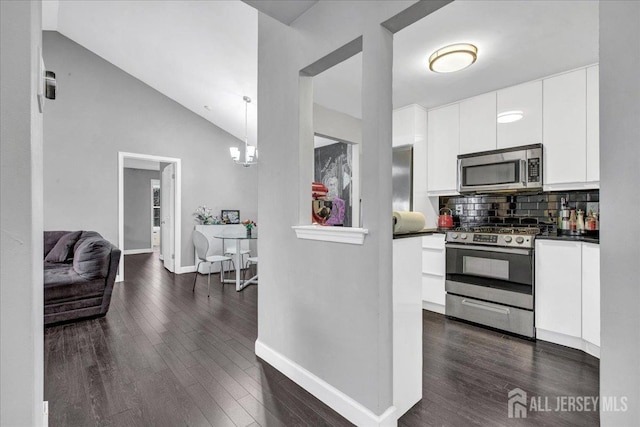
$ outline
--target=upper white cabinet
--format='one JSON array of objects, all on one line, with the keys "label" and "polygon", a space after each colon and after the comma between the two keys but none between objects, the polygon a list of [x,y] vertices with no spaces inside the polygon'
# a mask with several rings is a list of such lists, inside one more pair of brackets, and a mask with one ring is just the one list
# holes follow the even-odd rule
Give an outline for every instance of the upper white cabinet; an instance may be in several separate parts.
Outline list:
[{"label": "upper white cabinet", "polygon": [[581,338],[582,327],[581,322],[581,275],[581,242],[542,240],[535,240],[535,321],[538,334],[540,329],[554,333],[576,338]]},{"label": "upper white cabinet", "polygon": [[428,147],[427,151],[428,167],[427,187],[430,195],[448,195],[457,194],[457,157],[459,150],[459,103],[428,111]]},{"label": "upper white cabinet", "polygon": [[[544,144],[544,187],[546,191],[598,188],[599,184],[599,66],[595,65],[543,79],[526,83],[463,100],[458,103],[428,111],[427,130],[427,196],[457,195],[457,155],[540,143]],[[411,138],[402,132],[396,123],[406,123],[405,128],[412,129],[417,126],[416,112],[398,110],[394,114],[394,145],[402,145]],[[509,111],[522,111],[522,119],[509,123],[497,123],[497,115]]]},{"label": "upper white cabinet", "polygon": [[[497,91],[497,114],[509,111],[522,111],[523,115],[522,119],[514,122],[508,123],[497,124],[497,148],[506,148],[539,143],[543,143],[542,120],[542,81],[534,81],[504,89]],[[496,116],[492,120],[496,122]]]},{"label": "upper white cabinet", "polygon": [[543,80],[543,87],[544,100],[543,105],[543,112],[544,130],[543,134],[545,162],[544,169],[545,184],[549,185],[573,183],[581,183],[586,181],[587,156],[586,151],[586,69],[581,69]]},{"label": "upper white cabinet", "polygon": [[587,182],[599,183],[599,65],[594,65],[586,69],[586,83],[587,87],[586,94],[586,163],[586,178]]},{"label": "upper white cabinet", "polygon": [[600,348],[600,249],[598,244],[582,243],[582,339]]},{"label": "upper white cabinet", "polygon": [[496,92],[491,92],[486,94],[474,97],[460,102],[460,134],[459,153],[463,154],[496,149]]},{"label": "upper white cabinet", "polygon": [[433,201],[429,199],[427,192],[427,110],[423,107],[417,104],[413,104],[393,111],[393,122],[392,145],[394,147],[411,145],[413,148],[413,210],[418,211],[423,213],[427,219],[427,228],[435,227],[435,223],[437,216],[438,200]]},{"label": "upper white cabinet", "polygon": [[413,104],[393,111],[392,134],[392,147],[409,145],[413,145],[418,141],[426,141],[426,120],[426,111],[423,107]]}]

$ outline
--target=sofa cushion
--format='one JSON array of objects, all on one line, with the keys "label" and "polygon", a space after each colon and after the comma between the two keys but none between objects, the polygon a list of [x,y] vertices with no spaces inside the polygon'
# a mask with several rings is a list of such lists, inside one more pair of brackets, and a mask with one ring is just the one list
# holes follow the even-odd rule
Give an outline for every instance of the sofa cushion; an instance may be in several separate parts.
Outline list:
[{"label": "sofa cushion", "polygon": [[76,272],[71,264],[51,263],[44,263],[44,299],[45,305],[52,302],[100,297],[104,293],[105,285],[105,281],[101,279],[95,280],[87,280],[81,276]]},{"label": "sofa cushion", "polygon": [[75,245],[80,237],[81,231],[67,233],[60,237],[52,249],[48,253],[44,259],[45,262],[64,262],[71,258],[73,254],[72,250]]},{"label": "sofa cushion", "polygon": [[73,257],[73,270],[85,279],[90,280],[101,278],[105,278],[107,276],[110,260],[111,244],[98,235],[81,239],[75,247]]},{"label": "sofa cushion", "polygon": [[43,260],[47,255],[53,248],[60,238],[64,235],[72,231],[44,231]]}]

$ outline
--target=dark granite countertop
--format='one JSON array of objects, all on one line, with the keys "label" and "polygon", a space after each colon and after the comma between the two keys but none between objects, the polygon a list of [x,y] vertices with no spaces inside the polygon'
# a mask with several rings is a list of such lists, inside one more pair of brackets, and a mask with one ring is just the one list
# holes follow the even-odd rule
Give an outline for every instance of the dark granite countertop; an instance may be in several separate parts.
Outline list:
[{"label": "dark granite countertop", "polygon": [[599,238],[594,236],[566,235],[559,235],[555,233],[551,233],[547,235],[541,234],[536,236],[536,239],[556,240],[571,241],[577,241],[581,242],[599,244]]},{"label": "dark granite countertop", "polygon": [[433,234],[438,233],[444,233],[444,232],[436,228],[432,228],[430,229],[424,229],[420,231],[416,232],[397,234],[393,234],[393,239],[398,239],[415,237],[419,237]]}]

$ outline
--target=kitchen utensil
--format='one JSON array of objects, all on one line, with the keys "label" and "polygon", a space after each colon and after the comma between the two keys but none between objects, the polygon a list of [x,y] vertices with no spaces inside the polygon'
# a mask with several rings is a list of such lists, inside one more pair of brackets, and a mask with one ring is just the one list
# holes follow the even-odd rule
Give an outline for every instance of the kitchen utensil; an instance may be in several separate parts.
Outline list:
[{"label": "kitchen utensil", "polygon": [[[452,228],[454,224],[452,213],[451,209],[447,208],[443,208],[441,209],[440,210],[440,214],[438,220],[438,227],[441,228]],[[444,213],[442,212],[445,211]]]}]

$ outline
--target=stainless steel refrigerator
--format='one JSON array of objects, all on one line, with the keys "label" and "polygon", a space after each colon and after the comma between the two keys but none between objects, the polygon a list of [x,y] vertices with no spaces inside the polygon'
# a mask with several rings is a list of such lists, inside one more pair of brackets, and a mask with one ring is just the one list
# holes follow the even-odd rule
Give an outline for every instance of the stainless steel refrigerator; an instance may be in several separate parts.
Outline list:
[{"label": "stainless steel refrigerator", "polygon": [[413,210],[413,186],[412,171],[413,150],[412,146],[393,147],[392,172],[392,207],[393,211],[409,211]]}]

